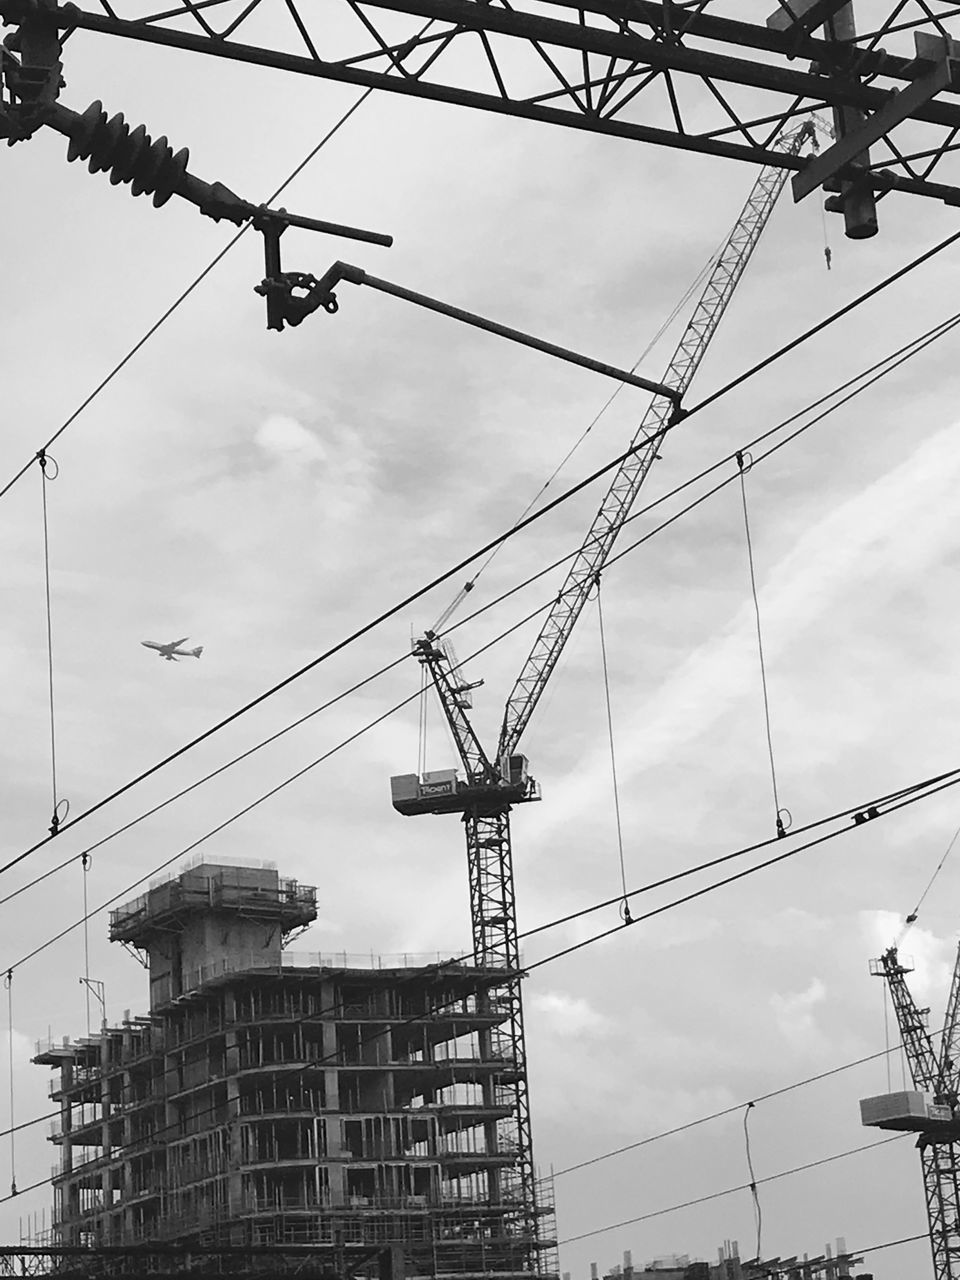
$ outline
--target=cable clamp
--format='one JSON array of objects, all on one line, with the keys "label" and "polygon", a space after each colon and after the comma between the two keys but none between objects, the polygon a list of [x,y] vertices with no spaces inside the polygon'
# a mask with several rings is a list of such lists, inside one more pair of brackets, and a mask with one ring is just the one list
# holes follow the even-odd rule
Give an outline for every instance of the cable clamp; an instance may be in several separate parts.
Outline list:
[{"label": "cable clamp", "polygon": [[[45,480],[54,481],[59,475],[59,465],[54,457],[46,452],[45,448],[41,448],[36,455],[36,459],[39,464]],[[52,471],[48,473],[48,464],[52,467]]]},{"label": "cable clamp", "polygon": [[[65,821],[69,812],[69,799],[63,798],[57,802],[53,813],[49,830],[50,836],[54,837],[58,834],[61,823]],[[61,808],[63,811],[61,816]]]},{"label": "cable clamp", "polygon": [[860,825],[872,819],[877,818],[880,814],[878,806],[873,806],[863,811],[858,812],[853,815],[853,821],[855,825]]},{"label": "cable clamp", "polygon": [[748,451],[737,451],[735,457],[740,473],[745,474],[749,473],[753,469],[754,461],[752,454]]},{"label": "cable clamp", "polygon": [[776,829],[778,838],[784,838],[792,825],[792,814],[787,808],[782,808],[778,810],[776,817]]}]

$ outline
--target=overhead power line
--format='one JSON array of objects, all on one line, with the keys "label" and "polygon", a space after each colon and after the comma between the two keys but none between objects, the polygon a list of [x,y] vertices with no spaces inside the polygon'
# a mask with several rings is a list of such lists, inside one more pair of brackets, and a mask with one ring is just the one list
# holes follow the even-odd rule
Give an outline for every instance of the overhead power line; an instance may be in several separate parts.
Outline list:
[{"label": "overhead power line", "polygon": [[683,1209],[692,1207],[777,1181],[868,1151],[883,1147],[912,1135],[899,1133],[891,1137],[850,1149],[778,1172],[748,1183],[740,1184],[627,1219],[596,1228],[559,1240],[557,1245],[561,1246],[606,1233],[613,1230],[651,1220]]},{"label": "overhead power line", "polygon": [[[63,434],[125,367],[249,230],[252,225],[248,220],[228,241],[223,247],[88,395],[41,447],[11,478],[0,491],[1,499]],[[351,105],[272,194],[264,202],[270,206],[287,188],[373,92],[369,87]]]},{"label": "overhead power line", "polygon": [[[493,540],[472,555],[354,633],[199,735],[113,791],[68,822],[60,825],[61,832],[85,819],[176,759],[344,648],[417,599],[507,539],[573,496],[596,479],[623,462],[634,450],[630,450],[599,469],[531,516],[515,525],[499,538]],[[833,392],[821,397],[810,406],[756,437],[747,447],[753,447],[818,405],[823,403],[838,391],[850,386],[877,370],[867,387],[949,331],[960,322],[960,313],[957,313],[846,382]],[[638,518],[685,488],[689,487],[736,456],[732,454],[707,468],[666,495],[631,516],[630,520]],[[506,599],[520,589],[569,559],[569,554],[530,577],[523,583],[505,592],[487,608]],[[46,845],[54,837],[48,836],[23,851],[0,868],[0,873],[5,872]],[[723,481],[660,527],[665,527],[715,493],[730,481]],[[612,557],[608,564],[614,563],[650,537],[650,533]],[[782,445],[795,438],[814,424],[809,422],[797,429]],[[840,404],[850,400],[864,388],[854,388]],[[666,428],[642,443],[644,447],[671,428]],[[484,610],[479,610],[449,629],[463,625]],[[826,409],[815,421],[819,421],[838,405]],[[770,448],[758,461],[776,451]],[[887,368],[882,367],[896,358],[896,363]]]},{"label": "overhead power line", "polygon": [[[856,828],[847,826],[829,833],[816,840],[749,868],[745,871],[715,882],[701,889],[665,904],[633,919],[631,923],[622,922],[615,927],[575,945],[560,950],[524,968],[525,973],[529,973],[637,923],[654,917],[742,878],[780,862],[789,857],[842,835],[848,834]],[[915,784],[891,795],[904,798],[886,809],[879,809],[879,801],[857,816],[865,820],[875,820],[960,782],[960,768],[947,775],[951,780],[930,790],[920,791],[925,784]],[[465,955],[427,968],[434,968],[439,974],[445,968],[468,961],[469,957]],[[20,1194],[48,1184],[55,1175],[50,1176],[20,1189]],[[566,922],[572,917],[564,917],[530,932],[541,932],[545,929]],[[631,897],[647,892],[663,883],[662,881],[631,892]],[[313,1060],[317,1066],[332,1059],[333,1055],[327,1055]],[[417,1014],[398,1025],[403,1026],[420,1020],[422,1015]],[[301,1064],[293,1064],[289,1069],[291,1073],[301,1072]],[[305,1018],[304,1023],[317,1022],[322,1015]],[[14,1197],[12,1195],[0,1198],[0,1204]],[[149,1141],[154,1141],[159,1134],[153,1134]],[[336,1006],[331,1006],[326,1012],[333,1012]],[[73,1168],[76,1173],[83,1165]],[[96,1164],[96,1157],[88,1163]],[[212,1111],[216,1103],[206,1110]]]},{"label": "overhead power line", "polygon": [[[233,764],[248,757],[261,748],[312,717],[354,691],[393,668],[409,656],[407,652],[398,658],[352,686],[275,733],[206,775],[130,821],[79,853],[67,859],[27,884],[22,886],[6,897],[0,900],[1,905],[71,864],[75,861],[84,859],[87,855],[100,847],[116,836],[124,832],[200,785],[228,768]],[[117,895],[100,906],[99,911],[111,905],[119,898],[130,892],[145,880],[164,869],[179,858],[228,826],[267,799],[276,794],[291,782],[302,776],[309,769],[321,763],[357,737],[381,721],[383,717],[378,717],[345,742],[340,744],[314,761],[303,770],[299,771],[271,790],[212,829],[162,864],[149,872],[146,876],[128,886]],[[920,350],[960,322],[960,313],[930,330],[914,342],[901,348],[882,361],[864,371],[864,375],[874,373],[874,377],[864,385],[868,386]],[[681,515],[691,510],[700,503],[723,487],[736,477],[729,477],[684,508],[620,552],[613,560],[616,560],[641,545],[657,532],[667,527]],[[824,411],[810,422],[805,423],[784,440],[776,444],[755,459],[755,463],[763,460],[818,422],[830,412],[838,406],[834,405]],[[520,589],[523,583],[510,589],[499,597],[478,609],[472,614],[455,624],[450,630],[455,630],[460,626],[464,625]],[[548,608],[551,602],[545,602],[520,622],[501,634],[466,660],[471,660],[506,636],[519,625],[523,625],[534,617]],[[81,924],[85,924],[88,917],[84,915],[83,921],[76,922],[43,944],[30,956],[24,957],[24,960],[28,959],[59,940]],[[797,414],[775,427],[771,428],[751,442],[749,447],[754,447],[758,441],[767,438],[781,427],[796,420]],[[406,705],[418,695],[411,695],[394,706],[388,714],[392,714]],[[859,391],[862,387],[849,392],[838,404],[843,404]],[[646,510],[650,510],[661,503],[667,495],[662,498],[651,503]],[[540,571],[526,580],[527,584],[537,579],[544,571]],[[813,823],[798,829],[798,833],[808,830],[819,823]],[[768,842],[762,842],[747,851],[752,851],[765,847]],[[700,473],[701,477],[707,474],[719,464],[716,464]],[[821,405],[828,396],[813,402],[814,406]],[[674,492],[681,490],[689,485],[689,480],[681,485]],[[719,862],[726,861],[725,857],[714,861],[709,865],[715,865]],[[877,373],[873,372],[884,364],[888,366]],[[663,883],[671,883],[676,877],[670,877]],[[621,905],[626,905],[626,898],[620,898]],[[837,389],[846,389],[850,382]],[[729,461],[737,454],[733,454],[724,461]],[[680,879],[689,872],[680,873]],[[896,363],[890,363],[896,356]],[[539,932],[533,929],[530,933]],[[595,907],[587,910],[599,909]],[[610,905],[606,903],[601,905]]]},{"label": "overhead power line", "polygon": [[745,1102],[740,1102],[670,1129],[664,1130],[633,1142],[552,1172],[554,1179],[594,1166],[616,1157],[688,1131],[718,1119],[742,1112],[749,1101],[755,1105],[765,1102],[899,1052],[903,1045],[898,1044],[826,1070],[803,1079],[767,1092]]}]

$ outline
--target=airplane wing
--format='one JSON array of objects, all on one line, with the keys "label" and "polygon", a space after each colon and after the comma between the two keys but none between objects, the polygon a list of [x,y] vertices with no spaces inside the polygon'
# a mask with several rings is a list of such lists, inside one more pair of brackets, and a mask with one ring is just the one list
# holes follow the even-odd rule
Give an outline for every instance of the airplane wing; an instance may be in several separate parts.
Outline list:
[{"label": "airplane wing", "polygon": [[175,650],[189,638],[187,635],[181,638],[167,644],[163,645],[163,648],[167,650]]}]

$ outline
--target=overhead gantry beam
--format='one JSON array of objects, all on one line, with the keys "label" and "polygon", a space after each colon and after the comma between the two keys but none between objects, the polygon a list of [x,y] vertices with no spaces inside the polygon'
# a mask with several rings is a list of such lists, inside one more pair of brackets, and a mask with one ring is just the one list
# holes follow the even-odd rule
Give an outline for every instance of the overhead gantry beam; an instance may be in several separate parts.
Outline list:
[{"label": "overhead gantry beam", "polygon": [[[342,0],[319,7],[318,0],[186,0],[159,11],[137,0],[128,0],[123,13],[107,0],[85,10],[71,3],[46,9],[45,0],[0,0],[0,16],[11,25],[41,13],[61,31],[79,29],[536,121],[763,165],[776,164],[799,172],[808,161],[773,150],[772,141],[785,126],[819,110],[853,109],[883,122],[883,130],[860,180],[877,192],[897,190],[960,204],[960,186],[930,177],[960,145],[960,103],[954,82],[938,82],[934,93],[913,89],[931,70],[912,50],[914,35],[940,38],[943,29],[928,3],[870,4],[861,9],[872,29],[854,40],[825,39],[807,32],[811,14],[832,16],[838,5],[792,3],[798,16],[785,30],[718,15],[702,2],[691,8],[645,0]],[[879,41],[891,42],[895,52],[884,52]]]}]

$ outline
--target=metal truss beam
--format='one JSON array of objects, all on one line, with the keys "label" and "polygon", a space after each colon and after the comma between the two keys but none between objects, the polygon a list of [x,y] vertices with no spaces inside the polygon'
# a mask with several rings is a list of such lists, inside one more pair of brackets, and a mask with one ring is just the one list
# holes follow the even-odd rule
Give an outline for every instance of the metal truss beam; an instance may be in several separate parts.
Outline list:
[{"label": "metal truss beam", "polygon": [[[806,161],[773,150],[772,142],[785,126],[823,108],[848,108],[881,118],[898,91],[930,72],[921,59],[883,52],[877,35],[905,27],[927,38],[943,32],[927,5],[912,1],[920,17],[904,18],[909,2],[869,9],[873,33],[854,42],[814,38],[802,29],[782,31],[651,0],[344,0],[322,11],[298,0],[182,0],[182,5],[150,12],[147,0],[129,0],[136,16],[120,16],[107,0],[100,0],[104,10],[52,5],[46,18],[62,29],[80,29],[336,81],[705,154],[800,171]],[[960,204],[960,187],[930,180],[933,169],[960,146],[960,100],[951,84],[931,97],[905,89],[908,118],[894,121],[861,179],[876,191],[899,190]],[[30,7],[25,0],[0,0],[0,13],[8,23],[22,20]],[[255,21],[258,40],[269,29],[273,43],[249,43]]]}]

